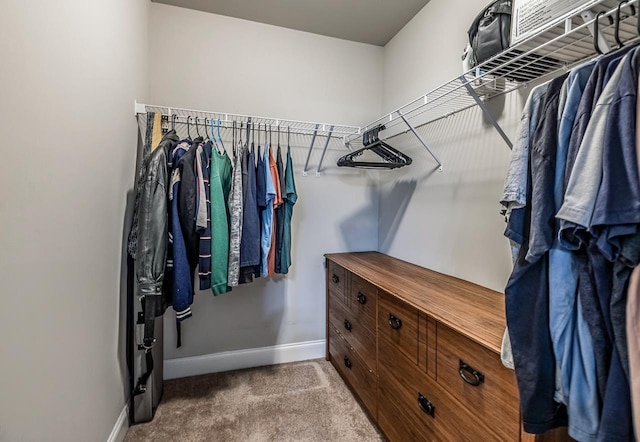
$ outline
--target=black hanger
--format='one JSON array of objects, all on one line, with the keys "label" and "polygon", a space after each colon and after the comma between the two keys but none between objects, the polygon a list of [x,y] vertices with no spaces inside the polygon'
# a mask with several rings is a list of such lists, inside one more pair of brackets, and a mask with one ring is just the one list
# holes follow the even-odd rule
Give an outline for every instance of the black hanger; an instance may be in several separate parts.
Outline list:
[{"label": "black hanger", "polygon": [[[199,118],[195,116],[196,130],[198,136],[194,141],[193,139],[193,143],[199,143],[203,142],[204,138],[200,135],[199,130],[199,126],[198,122]],[[205,117],[205,121],[206,123],[206,119]]]},{"label": "black hanger", "polygon": [[289,148],[290,144],[290,127],[287,127],[287,145]]},{"label": "black hanger", "polygon": [[175,122],[177,118],[177,116],[178,115],[174,114],[172,116],[172,130],[176,131],[175,130]]},{"label": "black hanger", "polygon": [[[340,158],[336,164],[340,167],[373,168],[395,169],[412,164],[412,159],[406,155],[400,152],[385,142],[379,139],[378,135],[380,131],[385,129],[385,125],[379,125],[363,134],[363,143],[364,147]],[[376,162],[370,161],[358,161],[357,158],[367,151],[371,151],[380,157],[381,161]]]},{"label": "black hanger", "polygon": [[191,117],[189,116],[187,116],[187,127],[188,137],[189,141],[191,139],[190,130],[190,123]]},{"label": "black hanger", "polygon": [[207,119],[205,116],[204,121],[204,127],[206,140],[208,140],[210,139],[208,129]]},{"label": "black hanger", "polygon": [[[607,13],[604,11],[599,12],[594,20],[593,39],[594,48],[597,53],[601,55],[603,53],[600,48],[598,43],[599,35],[599,19]],[[611,16],[607,16],[610,25],[614,25],[614,21]]]},{"label": "black hanger", "polygon": [[[624,45],[620,38],[619,33],[620,24],[621,18],[620,16],[621,8],[629,2],[626,0],[622,0],[618,5],[616,11],[614,34],[615,41],[618,43],[618,48],[622,48]],[[631,12],[630,16],[635,16],[636,12],[634,5],[629,5]]]},{"label": "black hanger", "polygon": [[234,161],[237,156],[236,139],[236,127],[235,120],[232,127],[232,150],[234,158]]}]

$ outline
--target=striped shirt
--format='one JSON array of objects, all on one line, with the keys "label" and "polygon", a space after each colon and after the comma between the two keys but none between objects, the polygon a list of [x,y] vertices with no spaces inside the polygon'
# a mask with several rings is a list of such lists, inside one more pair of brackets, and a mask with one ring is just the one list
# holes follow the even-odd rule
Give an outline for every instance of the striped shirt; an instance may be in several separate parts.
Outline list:
[{"label": "striped shirt", "polygon": [[206,226],[205,230],[199,229],[200,236],[199,255],[199,286],[200,290],[209,290],[211,287],[211,213],[210,190],[210,176],[211,164],[212,142],[208,141],[202,148],[201,158],[203,186],[206,197]]}]

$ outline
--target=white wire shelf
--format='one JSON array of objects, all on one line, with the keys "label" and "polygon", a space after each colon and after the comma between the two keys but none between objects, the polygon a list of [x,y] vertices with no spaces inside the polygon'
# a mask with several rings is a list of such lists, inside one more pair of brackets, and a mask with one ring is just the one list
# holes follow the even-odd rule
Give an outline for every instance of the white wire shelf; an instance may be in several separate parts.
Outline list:
[{"label": "white wire shelf", "polygon": [[275,131],[279,129],[282,133],[288,131],[294,134],[308,135],[327,136],[338,136],[343,137],[353,135],[358,136],[362,132],[360,127],[347,125],[311,122],[258,116],[180,108],[149,104],[135,103],[135,115],[150,112],[159,113],[168,117],[169,126],[175,117],[177,123],[185,124],[188,120],[195,127],[196,118],[199,125],[215,123],[219,120],[221,127],[230,129],[235,122],[237,129],[242,124],[246,127],[249,122],[256,127],[268,127]]},{"label": "white wire shelf", "polygon": [[[574,66],[590,59],[597,55],[594,47],[592,31],[594,18],[600,12],[604,13],[600,19],[598,28],[602,37],[600,47],[604,53],[617,46],[614,37],[614,20],[619,2],[610,0],[595,0],[551,22],[547,27],[457,78],[451,80],[393,111],[385,114],[362,128],[362,132],[382,124],[394,135],[407,132],[410,128],[399,132],[391,129],[405,123],[400,115],[410,120],[420,116],[419,127],[483,103],[478,99],[485,100],[514,91],[534,81],[553,78]],[[639,35],[636,26],[639,10],[638,4],[640,0],[631,0],[622,6],[619,34],[621,40],[626,44],[639,40]],[[355,140],[359,134],[353,134],[346,137],[348,142]],[[635,7],[636,16],[631,16],[631,4]],[[508,138],[501,132],[506,141],[510,145]],[[496,129],[501,131],[495,122]]]}]

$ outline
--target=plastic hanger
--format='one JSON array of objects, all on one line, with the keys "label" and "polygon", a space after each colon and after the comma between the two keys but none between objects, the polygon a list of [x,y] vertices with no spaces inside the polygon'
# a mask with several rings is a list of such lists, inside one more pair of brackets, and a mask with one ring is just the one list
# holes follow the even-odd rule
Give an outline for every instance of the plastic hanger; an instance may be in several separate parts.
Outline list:
[{"label": "plastic hanger", "polygon": [[191,117],[189,116],[187,116],[187,124],[188,140],[191,140],[190,127],[190,123]]},{"label": "plastic hanger", "polygon": [[220,129],[221,125],[221,121],[219,118],[217,121],[217,126],[218,138],[223,150],[226,150],[224,143],[221,136]]},{"label": "plastic hanger", "polygon": [[[602,55],[603,53],[600,48],[598,43],[599,37],[599,19],[607,13],[604,11],[599,12],[594,20],[593,39],[594,50],[599,54]],[[614,20],[611,16],[607,16],[610,25],[614,24]]]},{"label": "plastic hanger", "polygon": [[[378,133],[386,128],[382,125],[368,131],[363,134],[363,141],[364,147],[356,151],[341,157],[336,164],[341,167],[374,168],[394,169],[406,166],[412,164],[412,159],[378,138]],[[358,161],[357,158],[367,151],[371,151],[380,157],[381,161],[376,162],[372,161]]]},{"label": "plastic hanger", "polygon": [[[621,17],[620,16],[621,8],[629,2],[626,0],[622,0],[618,5],[616,11],[615,21],[614,36],[615,40],[618,45],[618,48],[623,48],[624,44],[621,40],[619,34]],[[634,5],[629,5],[631,12],[631,16],[635,16],[636,12]]]},{"label": "plastic hanger", "polygon": [[211,133],[212,135],[211,140],[216,151],[216,152],[221,153],[216,140],[215,135],[214,119],[212,117],[210,120],[210,125]]}]

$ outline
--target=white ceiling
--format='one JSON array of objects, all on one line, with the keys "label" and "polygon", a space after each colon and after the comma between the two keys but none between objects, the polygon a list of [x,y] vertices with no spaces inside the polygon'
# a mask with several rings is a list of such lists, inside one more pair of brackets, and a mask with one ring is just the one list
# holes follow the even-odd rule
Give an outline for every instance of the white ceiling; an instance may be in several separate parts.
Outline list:
[{"label": "white ceiling", "polygon": [[383,46],[395,36],[430,0],[252,0],[151,0],[156,2],[224,15],[319,34],[349,40]]}]

